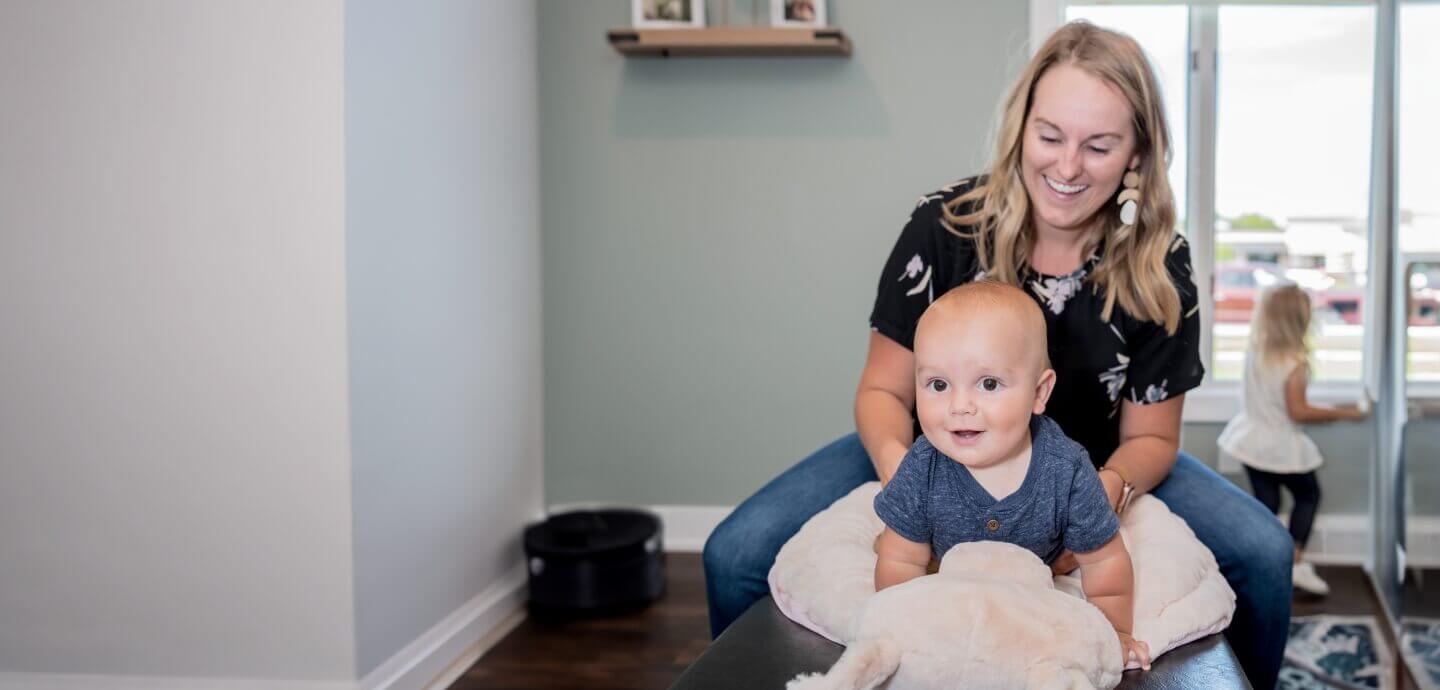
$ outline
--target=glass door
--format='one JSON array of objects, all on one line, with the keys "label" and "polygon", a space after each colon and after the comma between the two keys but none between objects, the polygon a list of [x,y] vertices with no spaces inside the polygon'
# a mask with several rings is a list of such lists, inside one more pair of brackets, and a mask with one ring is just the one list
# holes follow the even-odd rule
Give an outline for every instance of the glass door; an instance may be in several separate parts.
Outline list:
[{"label": "glass door", "polygon": [[1400,655],[1408,674],[1418,688],[1440,688],[1440,166],[1435,165],[1440,147],[1440,90],[1432,85],[1440,63],[1440,2],[1402,2],[1398,8],[1397,95],[1397,218],[1399,263],[1403,268],[1399,289],[1406,295],[1400,307],[1404,310],[1404,383],[1407,393],[1399,447],[1398,486],[1399,524],[1398,555]]}]

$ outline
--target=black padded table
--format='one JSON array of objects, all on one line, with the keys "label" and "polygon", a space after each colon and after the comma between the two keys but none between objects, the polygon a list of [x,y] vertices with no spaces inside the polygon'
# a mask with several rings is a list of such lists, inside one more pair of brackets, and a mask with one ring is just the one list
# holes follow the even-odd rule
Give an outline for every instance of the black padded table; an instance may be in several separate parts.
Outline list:
[{"label": "black padded table", "polygon": [[[716,690],[737,688],[782,690],[787,682],[801,672],[825,672],[839,658],[844,648],[785,618],[768,595],[754,605],[725,631],[671,686],[671,690]],[[1211,690],[1250,689],[1230,647],[1221,634],[1216,634],[1193,642],[1166,654],[1154,662],[1151,671],[1127,671],[1118,687],[1127,690],[1177,690],[1190,688]]]}]

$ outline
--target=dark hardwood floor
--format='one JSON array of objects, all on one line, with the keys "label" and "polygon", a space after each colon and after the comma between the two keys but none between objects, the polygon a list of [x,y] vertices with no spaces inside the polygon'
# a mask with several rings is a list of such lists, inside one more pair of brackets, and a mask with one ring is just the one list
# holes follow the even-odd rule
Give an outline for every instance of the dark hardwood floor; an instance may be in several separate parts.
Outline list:
[{"label": "dark hardwood floor", "polygon": [[1440,618],[1440,569],[1431,568],[1409,569],[1403,590],[1401,608],[1405,615],[1431,619]]},{"label": "dark hardwood floor", "polygon": [[[663,599],[642,612],[609,618],[558,624],[526,619],[452,685],[452,690],[578,690],[664,690],[709,644],[703,573],[699,554],[667,554],[667,592]],[[1292,614],[1380,615],[1365,573],[1357,566],[1318,566],[1318,570],[1332,587],[1330,596],[1323,598],[1296,595]]]},{"label": "dark hardwood floor", "polygon": [[608,618],[562,623],[546,623],[529,617],[451,685],[452,690],[536,690],[544,689],[665,690],[710,643],[703,573],[700,554],[666,554],[667,591],[661,600],[641,612]]},{"label": "dark hardwood floor", "polygon": [[1317,565],[1316,570],[1332,589],[1326,597],[1318,597],[1297,591],[1292,600],[1292,616],[1306,616],[1322,614],[1341,615],[1381,615],[1378,602],[1370,585],[1368,576],[1360,566],[1337,566]]}]

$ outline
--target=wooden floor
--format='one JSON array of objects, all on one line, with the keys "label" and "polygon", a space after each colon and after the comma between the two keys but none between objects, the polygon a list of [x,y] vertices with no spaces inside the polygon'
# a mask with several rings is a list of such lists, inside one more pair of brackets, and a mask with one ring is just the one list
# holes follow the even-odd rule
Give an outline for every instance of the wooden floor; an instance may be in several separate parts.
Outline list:
[{"label": "wooden floor", "polygon": [[[643,612],[612,618],[563,624],[546,624],[528,618],[483,657],[450,687],[454,690],[574,690],[580,688],[603,690],[664,690],[709,644],[708,626],[702,566],[699,554],[668,554],[666,566],[668,591],[663,599]],[[1324,613],[1342,615],[1379,615],[1378,606],[1363,570],[1355,566],[1317,566],[1318,572],[1331,585],[1332,593],[1326,599],[1296,595],[1292,614],[1301,616]]]},{"label": "wooden floor", "polygon": [[1332,589],[1327,597],[1316,597],[1297,591],[1292,601],[1292,616],[1306,616],[1322,614],[1341,615],[1381,615],[1378,602],[1370,585],[1368,575],[1358,566],[1333,566],[1317,565],[1316,570]]},{"label": "wooden floor", "polygon": [[667,592],[662,599],[642,612],[609,618],[563,624],[543,623],[529,617],[451,685],[452,690],[536,690],[540,689],[665,690],[710,643],[703,573],[700,554],[666,554]]}]

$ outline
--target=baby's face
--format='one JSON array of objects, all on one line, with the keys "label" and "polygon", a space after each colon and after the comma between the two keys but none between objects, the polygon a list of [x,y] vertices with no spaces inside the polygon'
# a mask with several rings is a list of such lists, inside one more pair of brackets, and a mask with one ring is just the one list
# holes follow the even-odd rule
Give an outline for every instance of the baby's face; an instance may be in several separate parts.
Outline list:
[{"label": "baby's face", "polygon": [[1044,397],[1039,392],[1043,377],[1047,384],[1054,373],[1043,369],[1038,348],[1046,344],[1032,342],[1037,336],[1028,332],[1022,320],[993,305],[959,306],[923,320],[915,341],[917,389],[917,414],[921,428],[932,444],[947,456],[969,467],[988,467],[1016,457],[1028,446],[1030,415],[1044,412]]}]

